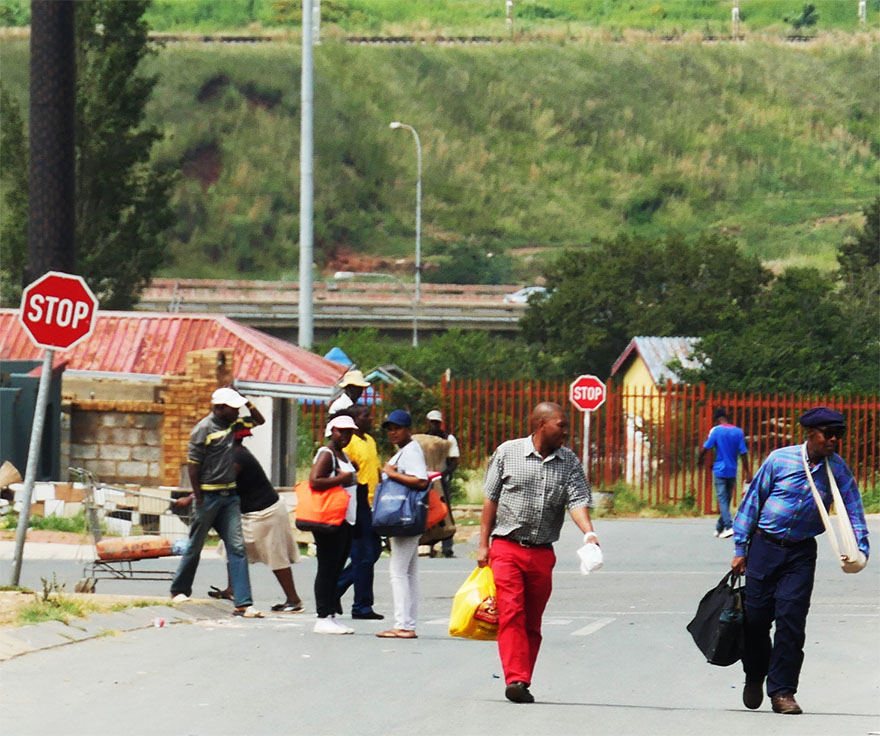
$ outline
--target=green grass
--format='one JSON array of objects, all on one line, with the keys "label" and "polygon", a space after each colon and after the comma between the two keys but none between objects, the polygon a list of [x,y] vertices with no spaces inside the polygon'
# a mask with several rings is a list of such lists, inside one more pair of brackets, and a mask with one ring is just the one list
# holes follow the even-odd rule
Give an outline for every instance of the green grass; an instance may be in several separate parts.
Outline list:
[{"label": "green grass", "polygon": [[[514,14],[514,32],[516,37],[552,34],[577,35],[593,29],[618,34],[630,29],[667,34],[694,32],[720,35],[730,32],[731,0],[516,0]],[[330,33],[390,35],[422,34],[507,36],[510,32],[505,20],[504,0],[322,0],[322,26]],[[302,0],[155,0],[146,17],[153,27],[161,31],[239,31],[252,33],[267,30],[299,29]],[[790,33],[793,27],[783,19],[800,15],[803,0],[746,0],[740,3],[742,32]],[[812,0],[818,11],[817,30],[853,31],[857,29],[856,3],[848,0]],[[25,25],[29,17],[29,0],[4,0],[0,6],[0,24]],[[876,27],[879,8],[876,0],[869,0],[869,27]]]},{"label": "green grass", "polygon": [[51,620],[55,620],[67,623],[71,617],[82,617],[92,611],[97,610],[94,604],[66,596],[62,594],[58,594],[46,600],[38,599],[19,610],[17,619],[20,625],[35,624]]},{"label": "green grass", "polygon": [[865,512],[868,513],[880,513],[880,485],[866,490],[861,493],[862,500]]},{"label": "green grass", "polygon": [[[28,529],[78,533],[87,533],[88,529],[84,513],[80,512],[71,518],[54,516],[42,517],[33,515],[29,518]],[[11,513],[6,515],[3,524],[4,529],[17,529],[18,523],[18,514]]]},{"label": "green grass", "polygon": [[[743,44],[551,43],[481,47],[363,47],[327,42],[316,51],[315,166],[315,242],[318,267],[328,266],[341,248],[388,259],[412,255],[415,160],[411,137],[387,129],[390,120],[405,120],[419,131],[423,147],[423,248],[428,262],[440,260],[449,243],[468,242],[499,254],[522,246],[572,247],[625,232],[656,237],[671,232],[728,232],[746,250],[775,265],[834,266],[834,251],[876,193],[880,164],[876,75],[880,54],[871,40],[843,37],[795,47],[760,40]],[[208,150],[219,179],[203,183],[186,168],[173,196],[179,222],[169,235],[172,259],[163,273],[174,276],[295,278],[298,266],[299,154],[299,47],[293,43],[251,46],[168,45],[146,68],[162,75],[147,118],[166,132],[155,157],[176,167]],[[27,41],[0,41],[5,83],[23,103],[27,102]],[[537,265],[518,262],[513,276],[519,281],[533,278]],[[419,3],[387,2],[401,13]],[[681,3],[664,3],[669,16]]]}]

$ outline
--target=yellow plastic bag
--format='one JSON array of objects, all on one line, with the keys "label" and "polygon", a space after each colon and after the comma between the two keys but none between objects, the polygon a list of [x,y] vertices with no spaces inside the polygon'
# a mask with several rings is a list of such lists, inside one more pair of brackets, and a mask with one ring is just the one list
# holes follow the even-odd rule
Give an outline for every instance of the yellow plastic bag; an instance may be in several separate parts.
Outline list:
[{"label": "yellow plastic bag", "polygon": [[449,632],[451,636],[480,640],[497,640],[498,614],[496,606],[496,590],[492,569],[488,565],[474,570],[455,595],[450,619]]}]

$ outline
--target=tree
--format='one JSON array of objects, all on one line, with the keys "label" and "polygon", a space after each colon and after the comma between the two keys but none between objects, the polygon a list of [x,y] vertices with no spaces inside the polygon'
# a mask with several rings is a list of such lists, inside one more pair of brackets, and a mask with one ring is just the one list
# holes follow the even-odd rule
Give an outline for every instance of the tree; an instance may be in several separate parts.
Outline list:
[{"label": "tree", "polygon": [[812,268],[790,269],[776,279],[758,300],[751,316],[723,326],[703,336],[696,353],[703,369],[682,371],[682,377],[690,381],[704,380],[710,388],[754,392],[835,393],[877,391],[877,338],[865,340],[858,330],[851,330],[835,290],[833,278]]},{"label": "tree", "polygon": [[149,43],[147,23],[142,19],[150,0],[94,0],[76,5],[77,57],[77,101],[76,237],[79,273],[85,277],[105,309],[129,309],[167,254],[163,233],[175,220],[170,204],[170,192],[175,173],[150,162],[150,150],[162,135],[157,128],[143,126],[146,105],[158,77],[139,75],[137,69],[144,58],[154,52]]},{"label": "tree", "polygon": [[28,182],[28,160],[27,143],[19,107],[0,83],[0,113],[4,122],[0,128],[0,215],[0,287],[0,305],[17,306],[21,295],[23,275],[27,262]]},{"label": "tree", "polygon": [[837,259],[839,267],[838,275],[841,280],[850,286],[868,277],[876,275],[876,270],[880,261],[880,195],[865,210],[865,226],[842,243],[838,249]]},{"label": "tree", "polygon": [[611,241],[599,241],[582,250],[567,250],[552,263],[544,272],[550,296],[530,306],[521,322],[523,337],[539,350],[537,362],[561,378],[587,372],[607,377],[613,363],[634,335],[699,336],[712,329],[737,320],[741,314],[749,312],[762,287],[771,277],[756,258],[742,255],[732,241],[713,234],[689,242],[677,235],[659,241],[623,236]]}]

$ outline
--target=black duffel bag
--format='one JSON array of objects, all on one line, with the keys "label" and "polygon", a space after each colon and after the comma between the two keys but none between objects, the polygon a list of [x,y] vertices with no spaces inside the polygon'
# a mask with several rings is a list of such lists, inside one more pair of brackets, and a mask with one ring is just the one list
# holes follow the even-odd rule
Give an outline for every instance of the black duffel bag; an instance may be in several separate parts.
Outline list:
[{"label": "black duffel bag", "polygon": [[697,646],[710,664],[728,666],[740,660],[744,647],[744,588],[740,583],[740,576],[731,570],[719,583],[716,587],[706,593],[700,602],[696,614],[687,627]]}]

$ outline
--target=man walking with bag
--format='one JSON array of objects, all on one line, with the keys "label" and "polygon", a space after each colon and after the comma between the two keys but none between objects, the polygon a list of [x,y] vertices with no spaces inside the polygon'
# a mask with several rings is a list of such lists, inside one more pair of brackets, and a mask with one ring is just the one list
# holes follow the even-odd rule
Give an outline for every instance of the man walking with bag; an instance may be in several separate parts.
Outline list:
[{"label": "man walking with bag", "polygon": [[498,646],[505,678],[507,700],[519,703],[533,703],[534,698],[529,689],[542,638],[541,630],[542,616],[552,589],[552,572],[556,559],[552,545],[559,537],[566,507],[587,541],[598,543],[590,517],[591,491],[580,462],[571,450],[563,446],[568,434],[568,418],[560,405],[544,401],[534,408],[530,420],[532,435],[508,441],[499,446],[490,460],[485,481],[485,499],[482,513],[477,563],[481,567],[489,564],[494,574],[499,618]]},{"label": "man walking with bag", "polygon": [[[795,700],[802,663],[806,621],[813,586],[817,553],[815,537],[824,531],[824,524],[814,497],[818,492],[825,508],[831,506],[836,485],[844,508],[837,508],[837,514],[847,514],[861,558],[852,561],[842,554],[841,564],[846,572],[861,569],[869,553],[868,534],[861,498],[851,471],[837,453],[839,441],[846,434],[843,414],[826,407],[816,407],[807,411],[798,421],[806,430],[806,443],[781,448],[771,453],[760,468],[739,508],[734,524],[735,555],[730,565],[735,573],[746,574],[745,599],[745,644],[743,656],[745,679],[743,701],[746,708],[757,709],[762,704],[764,680],[774,713],[799,714],[803,711]],[[775,621],[776,627],[774,641],[770,641],[770,626]]]}]

